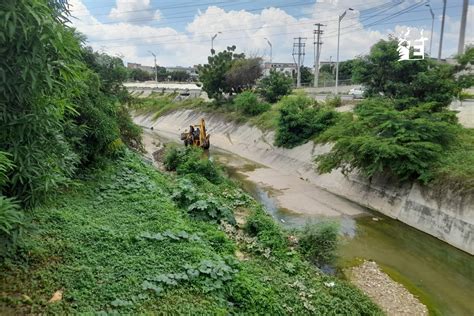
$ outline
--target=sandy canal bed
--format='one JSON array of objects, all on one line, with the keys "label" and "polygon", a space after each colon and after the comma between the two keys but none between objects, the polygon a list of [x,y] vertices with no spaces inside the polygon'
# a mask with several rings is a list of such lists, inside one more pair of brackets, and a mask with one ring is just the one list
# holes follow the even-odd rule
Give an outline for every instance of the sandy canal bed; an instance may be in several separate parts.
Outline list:
[{"label": "sandy canal bed", "polygon": [[[237,159],[230,159],[225,155],[220,155],[219,160],[226,165],[237,168],[240,174],[244,176],[250,181],[268,189],[272,192],[272,196],[277,202],[279,208],[287,209],[297,213],[318,216],[330,217],[351,216],[361,215],[365,213],[364,208],[343,198],[326,191],[303,178],[298,174],[275,168],[258,164],[258,168],[251,168],[248,171],[245,167],[246,161],[253,164],[257,164],[240,157]],[[148,152],[148,157],[152,158],[151,153],[157,150],[158,137],[172,141],[177,137],[160,131],[145,129],[143,142]]]},{"label": "sandy canal bed", "polygon": [[[363,208],[351,202],[323,190],[296,175],[279,170],[257,164],[253,162],[231,154],[219,154],[211,155],[211,159],[215,158],[230,167],[236,168],[247,180],[265,187],[272,191],[272,198],[278,201],[279,207],[295,212],[326,217],[343,217],[359,215],[365,213]],[[394,281],[378,267],[375,262],[364,261],[364,263],[346,271],[351,282],[378,304],[387,315],[428,315],[427,308],[402,285]],[[158,132],[145,129],[143,136],[143,143],[146,151],[145,156],[152,161],[156,167],[160,167],[160,163],[155,161],[153,153],[162,152],[163,142],[167,138]]]}]

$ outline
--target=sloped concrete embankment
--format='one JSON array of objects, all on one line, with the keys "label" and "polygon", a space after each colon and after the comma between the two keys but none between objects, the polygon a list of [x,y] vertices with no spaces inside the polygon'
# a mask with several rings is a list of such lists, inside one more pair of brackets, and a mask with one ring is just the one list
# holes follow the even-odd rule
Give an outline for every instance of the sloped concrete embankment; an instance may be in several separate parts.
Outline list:
[{"label": "sloped concrete embankment", "polygon": [[273,146],[274,132],[263,132],[256,127],[245,124],[239,125],[225,120],[218,114],[201,113],[190,110],[184,110],[171,113],[154,121],[151,115],[135,116],[135,122],[146,127],[154,126],[154,130],[166,136],[175,138],[190,125],[199,122],[200,118],[205,118],[208,131],[211,135],[211,146],[215,146],[266,166],[291,172],[325,190],[382,213],[438,238],[456,247],[474,255],[474,198],[473,194],[461,196],[456,194],[448,189],[422,187],[416,183],[412,184],[395,185],[392,180],[384,178],[374,179],[369,183],[366,179],[355,174],[345,177],[340,171],[334,171],[328,174],[319,174],[314,170],[313,157],[326,152],[330,149],[330,145],[317,145],[310,142],[292,149],[284,149]]}]

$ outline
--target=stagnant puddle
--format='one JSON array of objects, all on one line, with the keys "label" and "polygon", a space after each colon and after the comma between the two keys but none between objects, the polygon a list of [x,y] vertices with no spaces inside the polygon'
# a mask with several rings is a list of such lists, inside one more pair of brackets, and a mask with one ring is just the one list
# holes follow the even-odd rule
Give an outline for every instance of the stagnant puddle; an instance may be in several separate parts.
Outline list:
[{"label": "stagnant puddle", "polygon": [[[429,309],[431,315],[474,315],[474,257],[414,228],[367,209],[367,215],[352,217],[346,216],[334,219],[340,222],[342,240],[342,244],[339,250],[338,268],[343,268],[352,266],[364,259],[376,261],[383,270],[395,280],[403,284],[407,289],[418,297]],[[276,192],[246,179],[245,172],[263,167],[231,153],[213,149],[210,153],[210,159],[217,160],[225,166],[229,176],[239,182],[243,189],[264,205],[268,212],[284,227],[301,227],[309,221],[315,222],[328,219],[324,217],[302,214],[279,208],[275,198]]]}]

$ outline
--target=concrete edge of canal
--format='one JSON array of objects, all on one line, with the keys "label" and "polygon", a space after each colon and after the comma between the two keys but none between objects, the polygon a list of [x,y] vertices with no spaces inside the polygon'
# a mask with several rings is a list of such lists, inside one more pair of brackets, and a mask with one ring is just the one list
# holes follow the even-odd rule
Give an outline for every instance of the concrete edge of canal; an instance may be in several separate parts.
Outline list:
[{"label": "concrete edge of canal", "polygon": [[274,133],[262,131],[256,127],[245,124],[238,125],[223,119],[220,115],[199,112],[191,110],[179,110],[153,120],[153,115],[138,115],[134,117],[135,122],[143,126],[150,127],[178,137],[189,125],[194,124],[202,118],[206,120],[208,131],[211,135],[211,145],[225,150],[266,166],[297,174],[303,179],[327,191],[379,212],[431,235],[454,246],[474,256],[474,194],[459,195],[447,188],[423,187],[415,183],[396,184],[392,179],[382,178],[374,179],[370,182],[355,173],[345,176],[340,171],[334,171],[328,174],[319,174],[314,170],[313,157],[326,152],[330,149],[330,145],[321,145],[310,142],[292,149],[286,149],[273,146]]}]

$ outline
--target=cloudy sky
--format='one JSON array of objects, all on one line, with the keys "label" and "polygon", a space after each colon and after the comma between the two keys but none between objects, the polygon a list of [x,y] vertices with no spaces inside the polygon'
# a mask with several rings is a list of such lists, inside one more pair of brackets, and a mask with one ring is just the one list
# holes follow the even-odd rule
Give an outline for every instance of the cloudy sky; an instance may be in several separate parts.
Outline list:
[{"label": "cloudy sky", "polygon": [[[270,52],[266,37],[273,45],[273,62],[292,62],[293,38],[306,37],[305,65],[313,65],[313,35],[314,23],[324,23],[324,29],[321,60],[336,60],[338,16],[351,7],[341,22],[340,60],[349,59],[368,52],[372,44],[383,38],[387,38],[389,34],[400,35],[410,28],[410,37],[419,37],[421,30],[427,39],[425,48],[427,53],[430,49],[431,15],[425,1],[413,0],[257,0],[70,0],[73,25],[88,38],[87,44],[98,50],[123,57],[126,62],[137,62],[147,65],[154,65],[150,51],[157,54],[157,64],[164,66],[188,66],[206,62],[211,46],[211,37],[220,31],[214,42],[214,48],[219,51],[230,45],[236,45],[238,51],[253,56],[261,56],[268,60]],[[442,57],[448,57],[456,53],[459,36],[462,0],[449,0],[447,6]],[[442,0],[432,0],[430,4],[435,14],[432,50],[432,55],[437,57],[442,13]],[[469,4],[466,43],[474,43],[474,4]]]}]

